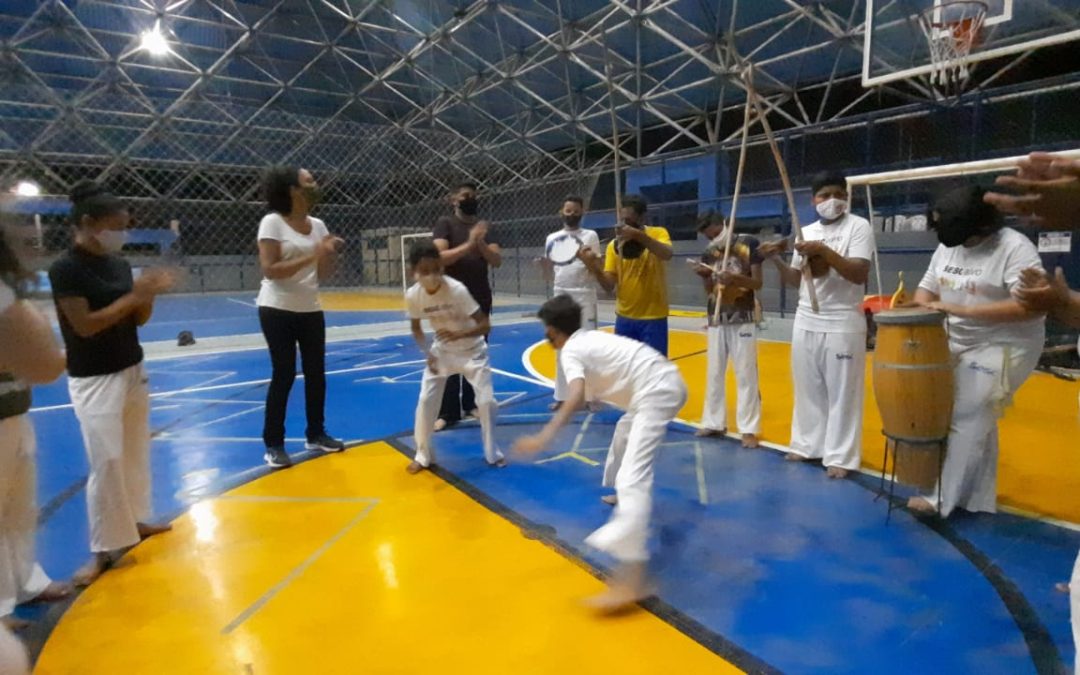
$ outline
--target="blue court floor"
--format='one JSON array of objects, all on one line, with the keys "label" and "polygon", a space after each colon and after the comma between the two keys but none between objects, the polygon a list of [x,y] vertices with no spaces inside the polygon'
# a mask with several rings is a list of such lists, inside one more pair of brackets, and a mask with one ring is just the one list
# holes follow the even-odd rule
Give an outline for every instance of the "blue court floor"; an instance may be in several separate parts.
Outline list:
[{"label": "blue court floor", "polygon": [[[746,450],[727,440],[696,441],[689,426],[673,425],[657,463],[654,546],[659,595],[647,608],[738,665],[756,665],[791,673],[1052,673],[1073,660],[1067,596],[1054,592],[1053,584],[1067,579],[1080,543],[1080,532],[1006,515],[956,517],[945,523],[924,523],[899,510],[886,526],[884,500],[875,501],[877,480],[828,481],[819,466],[786,462],[773,450]],[[155,436],[152,455],[156,514],[172,517],[202,497],[263,475],[261,429],[269,361],[263,348],[149,361]],[[610,509],[599,501],[602,461],[618,412],[609,410],[580,416],[539,463],[493,471],[486,467],[479,449],[479,428],[469,422],[435,436],[440,473],[446,480],[522,527],[523,535],[538,538],[593,569],[604,570],[613,562],[584,548],[584,537],[607,518]],[[412,452],[411,425],[424,361],[407,336],[333,343],[328,347],[328,429],[351,443],[388,438],[404,452]],[[39,437],[39,558],[52,577],[67,578],[86,558],[87,531],[84,496],[87,465],[64,381],[36,390],[33,417]],[[504,446],[546,421],[551,390],[526,373],[521,352],[543,337],[537,323],[495,327],[491,340],[495,387],[501,406],[497,440]],[[147,335],[196,320],[218,325],[207,309],[181,304],[161,308]],[[303,458],[302,379],[297,381],[288,416],[289,451]]]}]

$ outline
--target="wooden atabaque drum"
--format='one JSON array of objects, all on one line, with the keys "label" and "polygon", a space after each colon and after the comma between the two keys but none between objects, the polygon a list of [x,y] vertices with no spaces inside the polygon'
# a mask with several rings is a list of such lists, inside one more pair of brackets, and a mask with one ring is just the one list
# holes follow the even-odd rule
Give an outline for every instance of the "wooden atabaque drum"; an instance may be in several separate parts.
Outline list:
[{"label": "wooden atabaque drum", "polygon": [[890,442],[895,442],[897,478],[900,482],[929,490],[933,488],[938,476],[941,450],[948,435],[952,416],[954,379],[943,313],[921,308],[907,308],[883,311],[874,316],[878,327],[873,369],[874,392],[883,423],[883,430]]}]

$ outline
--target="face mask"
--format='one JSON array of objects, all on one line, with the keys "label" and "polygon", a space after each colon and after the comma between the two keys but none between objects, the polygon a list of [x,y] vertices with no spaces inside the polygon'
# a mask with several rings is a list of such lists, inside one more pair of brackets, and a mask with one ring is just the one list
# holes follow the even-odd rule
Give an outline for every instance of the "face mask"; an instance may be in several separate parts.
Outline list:
[{"label": "face mask", "polygon": [[458,208],[461,212],[463,214],[467,216],[475,216],[478,210],[478,200],[474,197],[466,197],[458,201]]},{"label": "face mask", "polygon": [[119,253],[122,249],[127,240],[127,230],[104,230],[95,234],[95,238],[106,252],[112,254]]},{"label": "face mask", "polygon": [[846,201],[835,198],[831,198],[816,205],[816,210],[819,216],[824,220],[830,221],[838,219],[846,212],[848,205]]},{"label": "face mask", "polygon": [[583,217],[579,215],[564,215],[563,219],[565,227],[569,229],[574,229],[578,228]]},{"label": "face mask", "polygon": [[429,292],[434,292],[442,285],[442,276],[439,274],[429,274],[427,275],[416,275],[416,280],[423,288]]},{"label": "face mask", "polygon": [[309,210],[321,202],[322,198],[322,194],[320,188],[317,186],[303,186],[301,189],[303,196],[308,205]]}]

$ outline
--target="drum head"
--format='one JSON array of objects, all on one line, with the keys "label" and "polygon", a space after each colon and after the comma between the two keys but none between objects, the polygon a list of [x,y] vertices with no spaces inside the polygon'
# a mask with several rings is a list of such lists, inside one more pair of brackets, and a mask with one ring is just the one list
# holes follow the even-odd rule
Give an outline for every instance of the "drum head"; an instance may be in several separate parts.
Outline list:
[{"label": "drum head", "polygon": [[884,325],[942,325],[946,315],[939,311],[916,307],[910,308],[893,309],[882,311],[874,315],[875,322]]}]

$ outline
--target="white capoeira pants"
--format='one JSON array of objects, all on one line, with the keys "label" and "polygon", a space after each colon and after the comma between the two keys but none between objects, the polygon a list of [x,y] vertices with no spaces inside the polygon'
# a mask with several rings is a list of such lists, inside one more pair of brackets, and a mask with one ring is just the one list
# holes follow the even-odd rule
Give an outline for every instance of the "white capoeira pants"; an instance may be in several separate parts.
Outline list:
[{"label": "white capoeira pants", "polygon": [[90,469],[86,490],[92,553],[114,551],[139,543],[137,523],[146,521],[151,515],[151,489],[149,459],[150,441],[149,417],[150,407],[148,381],[142,363],[109,375],[69,379],[69,392],[81,429]]},{"label": "white capoeira pants", "polygon": [[16,605],[32,600],[45,590],[51,581],[37,562],[35,552],[35,538],[37,525],[35,435],[28,415],[20,415],[0,421],[0,616],[11,614]]},{"label": "white capoeira pants", "polygon": [[642,562],[648,560],[647,539],[651,512],[655,457],[671,420],[675,418],[688,398],[686,385],[676,366],[667,362],[653,373],[654,379],[648,388],[635,394],[629,408],[617,423],[608,453],[604,471],[603,486],[615,488],[618,501],[608,522],[595,531],[585,540],[587,544],[611,555],[621,562]]},{"label": "white capoeira pants", "polygon": [[859,468],[861,457],[861,443],[865,381],[866,333],[828,333],[794,329],[791,352],[794,387],[794,403],[790,447],[791,452],[807,458],[822,459],[825,466],[854,470]]},{"label": "white capoeira pants", "polygon": [[477,414],[480,422],[485,459],[491,465],[504,457],[495,445],[494,434],[497,406],[494,395],[490,362],[486,343],[475,351],[464,353],[449,351],[436,341],[431,350],[436,359],[438,372],[432,372],[430,368],[425,367],[422,379],[420,395],[416,409],[414,431],[417,447],[415,461],[427,468],[434,461],[431,440],[441,404],[447,378],[451,375],[460,375],[472,385],[476,393]]},{"label": "white capoeira pants", "polygon": [[1014,393],[1032,373],[1041,354],[1042,342],[1020,345],[987,344],[974,347],[949,345],[954,364],[954,394],[953,413],[943,467],[939,502],[937,489],[924,497],[937,507],[942,516],[947,516],[957,507],[974,512],[996,512],[996,480],[999,448],[997,422]]},{"label": "white capoeira pants", "polygon": [[[553,295],[568,295],[582,307],[582,328],[595,331],[598,327],[598,303],[596,289],[569,289],[556,287]],[[562,371],[561,362],[557,356],[554,401],[565,401],[568,394],[568,384]]]},{"label": "white capoeira pants", "polygon": [[1078,554],[1072,573],[1069,586],[1071,625],[1074,642],[1074,647],[1076,650],[1076,656],[1074,660],[1074,674],[1080,675],[1080,554]]},{"label": "white capoeira pants", "polygon": [[25,649],[20,641],[4,627],[0,625],[0,675],[26,675],[30,674],[29,663]]},{"label": "white capoeira pants", "polygon": [[730,356],[734,368],[737,386],[737,411],[736,418],[739,434],[760,434],[761,410],[757,357],[757,326],[751,323],[710,326],[707,330],[707,360],[706,391],[701,423],[707,430],[727,430],[726,383],[727,362]]}]

